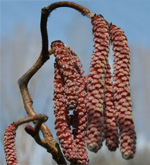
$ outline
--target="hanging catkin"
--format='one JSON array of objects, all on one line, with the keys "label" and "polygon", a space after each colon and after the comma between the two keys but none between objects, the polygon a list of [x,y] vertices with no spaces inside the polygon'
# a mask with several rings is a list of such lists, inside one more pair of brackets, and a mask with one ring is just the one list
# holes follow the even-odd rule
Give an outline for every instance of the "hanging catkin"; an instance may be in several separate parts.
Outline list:
[{"label": "hanging catkin", "polygon": [[88,118],[87,139],[87,143],[88,149],[94,152],[96,152],[101,148],[103,139],[103,113],[104,93],[105,78],[106,68],[106,64],[108,56],[110,43],[109,42],[109,37],[108,28],[106,23],[104,19],[101,15],[97,15],[92,19],[93,31],[95,45],[94,43],[95,50],[94,48],[94,53],[91,58],[94,60],[92,61],[91,62],[90,73],[88,77],[88,82],[87,86],[88,88],[88,99],[87,106]]},{"label": "hanging catkin", "polygon": [[108,61],[107,62],[106,66],[105,83],[105,90],[104,95],[105,93],[104,102],[104,128],[106,143],[107,146],[110,151],[115,151],[118,147],[119,143],[118,138],[119,137],[117,129],[117,125],[115,117],[114,97],[113,88],[113,84],[111,70],[110,70],[111,68]]},{"label": "hanging catkin", "polygon": [[136,147],[136,136],[134,123],[132,115],[132,109],[131,107],[132,105],[130,93],[130,84],[129,80],[130,74],[130,57],[129,55],[130,51],[127,43],[127,39],[122,29],[115,26],[116,25],[111,25],[110,28],[110,35],[114,53],[115,58],[114,59],[114,66],[113,64],[114,70],[114,94],[116,113],[116,117],[117,121],[120,131],[120,142],[121,144],[120,149],[122,153],[123,158],[128,159],[133,158],[134,156],[135,151]]},{"label": "hanging catkin", "polygon": [[74,127],[73,132],[76,143],[77,150],[78,156],[78,163],[81,164],[87,164],[89,161],[87,154],[86,147],[85,139],[87,124],[87,117],[86,104],[87,100],[86,83],[86,77],[83,69],[82,64],[80,60],[76,54],[68,47],[67,47],[69,52],[71,55],[71,59],[74,66],[74,67],[80,76],[80,77],[75,80],[78,87],[78,93],[77,106],[75,112],[74,110],[73,129]]},{"label": "hanging catkin", "polygon": [[[55,121],[57,132],[62,137],[60,142],[66,143],[64,144],[66,145],[62,144],[61,145],[64,150],[65,155],[71,163],[72,162],[76,162],[79,164],[88,164],[89,159],[88,159],[85,142],[86,126],[87,121],[86,102],[86,96],[87,98],[86,91],[85,76],[84,72],[82,68],[82,64],[77,56],[70,48],[65,46],[62,42],[58,41],[52,43],[52,49],[56,58],[55,73],[55,82],[57,81],[58,83],[58,72],[59,74],[59,82],[61,82],[61,84],[62,90],[60,89],[56,89],[57,86],[61,86],[55,83],[55,90],[54,98],[55,102],[55,111],[56,121]],[[63,134],[64,130],[62,130],[59,123],[62,122],[62,116],[64,116],[63,123],[64,129],[66,129],[67,127],[68,133],[68,137],[71,139],[72,143],[72,147],[68,152],[68,147],[67,143],[68,139],[66,139],[65,135],[63,138]],[[60,113],[60,108],[62,108],[63,106],[65,110],[61,112],[61,116],[57,114]],[[69,115],[69,110],[73,110],[73,115]],[[68,155],[71,151],[72,158]],[[58,106],[60,103],[61,102],[59,109]],[[72,134],[71,131],[71,125],[72,127]],[[70,104],[71,101],[74,104]],[[60,98],[57,97],[62,97],[60,101]],[[59,133],[58,132],[59,130],[61,132]],[[58,135],[59,139],[61,138]],[[63,100],[63,104],[62,106],[62,102]],[[60,95],[61,90],[62,92]]]},{"label": "hanging catkin", "polygon": [[15,125],[15,123],[14,125],[13,123],[9,125],[5,131],[4,136],[4,146],[5,156],[7,164],[8,165],[17,165],[17,161],[18,163],[15,149],[15,143],[16,129],[17,129]]},{"label": "hanging catkin", "polygon": [[72,162],[76,161],[77,160],[76,149],[74,138],[72,134],[71,133],[70,125],[68,122],[68,115],[69,113],[67,109],[65,104],[64,91],[64,87],[63,83],[62,76],[58,68],[58,64],[56,62],[55,64],[55,69],[54,86],[55,86],[54,93],[54,109],[55,109],[54,113],[56,118],[55,123],[55,128],[57,131],[56,133],[59,139],[59,141],[63,149],[64,154],[67,159]]}]

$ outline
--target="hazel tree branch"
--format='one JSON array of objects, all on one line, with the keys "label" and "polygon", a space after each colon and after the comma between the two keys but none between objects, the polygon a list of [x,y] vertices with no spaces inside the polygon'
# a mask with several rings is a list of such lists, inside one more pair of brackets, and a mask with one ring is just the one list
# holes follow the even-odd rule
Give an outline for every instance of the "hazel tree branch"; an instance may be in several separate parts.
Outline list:
[{"label": "hazel tree branch", "polygon": [[16,126],[17,127],[22,124],[36,120],[39,121],[36,123],[39,123],[46,122],[48,118],[48,116],[41,114],[40,115],[36,115],[27,117],[14,122],[13,122]]},{"label": "hazel tree branch", "polygon": [[[50,55],[53,53],[52,50],[48,50],[48,40],[47,25],[47,21],[48,17],[53,10],[60,7],[69,7],[74,9],[80,12],[81,14],[90,18],[94,17],[95,14],[90,13],[90,11],[86,8],[82,6],[72,2],[63,1],[65,2],[58,2],[54,3],[47,7],[44,7],[41,12],[41,23],[40,25],[41,29],[42,45],[42,49],[39,57],[34,65],[18,80],[18,83],[22,97],[25,109],[28,115],[32,117],[35,117],[36,113],[33,108],[32,106],[33,102],[30,96],[28,89],[28,84],[30,80],[34,75],[43,65],[49,58],[49,54]],[[37,143],[43,147],[47,149],[48,152],[52,154],[54,160],[59,164],[66,164],[66,162],[62,153],[60,149],[59,145],[54,139],[51,132],[45,123],[42,123],[40,128],[43,134],[44,140],[41,140],[39,136],[36,137],[38,138],[34,138]],[[35,121],[34,124],[37,124],[38,129],[39,127],[39,126]]]}]

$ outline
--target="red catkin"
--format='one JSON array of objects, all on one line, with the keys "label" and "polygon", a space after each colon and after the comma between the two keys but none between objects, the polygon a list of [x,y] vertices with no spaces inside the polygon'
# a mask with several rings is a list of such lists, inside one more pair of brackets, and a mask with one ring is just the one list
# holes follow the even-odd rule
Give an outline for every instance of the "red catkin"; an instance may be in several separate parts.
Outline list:
[{"label": "red catkin", "polygon": [[123,158],[128,159],[133,158],[135,153],[136,145],[136,135],[134,127],[134,123],[132,115],[132,109],[131,107],[132,105],[130,93],[130,85],[129,81],[130,73],[130,57],[129,55],[130,51],[127,43],[127,39],[122,29],[115,26],[116,25],[111,25],[110,28],[110,35],[114,53],[115,58],[114,59],[114,66],[113,64],[114,70],[114,94],[116,113],[116,118],[120,131],[120,142],[121,144],[120,149],[122,153]]},{"label": "red catkin", "polygon": [[57,131],[56,133],[59,139],[59,141],[63,150],[65,157],[71,162],[76,162],[77,158],[76,152],[76,148],[74,138],[72,134],[71,135],[71,130],[70,125],[68,121],[69,120],[68,117],[69,112],[68,111],[65,104],[64,91],[64,86],[61,73],[60,72],[58,68],[59,68],[58,64],[56,62],[54,66],[55,67],[55,71],[54,84],[55,88],[54,89],[54,109],[55,109],[54,113],[56,118],[55,123],[55,128]]},{"label": "red catkin", "polygon": [[15,142],[16,130],[17,128],[14,124],[15,123],[10,124],[6,129],[4,135],[4,147],[5,157],[7,164],[8,165],[16,165],[18,161],[17,162],[17,158],[15,148]]},{"label": "red catkin", "polygon": [[[52,45],[52,49],[56,58],[55,71],[55,77],[54,84],[55,82],[54,96],[55,104],[54,104],[56,120],[55,122],[57,131],[57,134],[65,155],[70,162],[76,162],[79,164],[88,164],[89,161],[86,149],[85,141],[86,127],[87,120],[86,103],[86,87],[85,80],[86,80],[82,65],[79,59],[75,53],[68,47],[67,47],[61,42],[54,42]],[[71,146],[66,144],[68,144],[68,139],[63,135],[66,130],[70,141],[71,138],[72,144],[72,148],[69,149],[67,148]],[[69,115],[69,110],[74,110],[73,115]],[[74,101],[74,104],[70,104],[70,97],[72,102]],[[72,155],[73,159],[71,158],[70,157],[70,153],[74,153]],[[73,129],[71,134],[71,125]],[[70,81],[70,85],[68,85],[68,81]],[[72,97],[73,95],[77,97]]]},{"label": "red catkin", "polygon": [[54,54],[56,58],[58,65],[60,69],[60,72],[63,76],[64,84],[65,82],[64,91],[65,95],[67,96],[65,101],[67,106],[68,110],[72,110],[76,108],[77,103],[78,87],[75,80],[76,79],[80,76],[79,75],[75,69],[71,60],[70,54],[67,51],[67,49],[62,42],[55,42],[52,44],[52,48],[54,52]]},{"label": "red catkin", "polygon": [[112,79],[112,75],[110,70],[111,68],[107,60],[106,70],[105,81],[105,90],[104,107],[104,128],[106,143],[107,146],[110,151],[114,151],[118,148],[119,142],[118,138],[117,124],[115,119],[114,102],[113,84]]},{"label": "red catkin", "polygon": [[86,149],[85,137],[86,133],[87,121],[86,101],[87,101],[86,82],[86,77],[83,69],[82,64],[80,60],[76,54],[68,47],[67,47],[69,52],[71,55],[71,60],[74,66],[74,67],[80,76],[75,80],[78,87],[78,93],[77,106],[75,111],[74,109],[73,128],[73,132],[76,144],[78,156],[78,164],[84,164],[84,165],[88,164],[89,161]]},{"label": "red catkin", "polygon": [[106,70],[106,64],[108,56],[110,43],[109,42],[109,37],[108,28],[106,23],[104,19],[101,15],[97,15],[92,19],[93,31],[95,45],[94,43],[95,50],[94,48],[94,54],[90,57],[94,60],[92,61],[91,62],[90,73],[87,80],[88,82],[87,86],[88,88],[88,99],[87,106],[88,118],[87,139],[87,146],[90,151],[96,152],[101,148],[103,139],[103,113],[104,93],[105,76]]},{"label": "red catkin", "polygon": [[86,89],[87,83],[86,85],[87,81],[87,78],[84,71],[83,66],[79,58],[75,52],[69,47],[65,47],[69,50],[67,51],[70,51],[71,56],[71,60],[74,66],[74,67],[76,70],[80,75],[80,78],[81,76],[84,81],[85,87]]}]

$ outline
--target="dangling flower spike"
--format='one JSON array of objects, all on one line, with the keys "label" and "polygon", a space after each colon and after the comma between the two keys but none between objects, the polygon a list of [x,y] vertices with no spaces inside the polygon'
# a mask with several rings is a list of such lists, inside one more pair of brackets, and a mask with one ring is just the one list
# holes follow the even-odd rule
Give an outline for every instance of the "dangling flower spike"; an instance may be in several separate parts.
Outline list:
[{"label": "dangling flower spike", "polygon": [[68,121],[68,116],[69,112],[67,108],[66,109],[64,94],[64,87],[62,77],[60,72],[58,68],[58,64],[56,62],[54,66],[55,70],[54,85],[55,86],[54,93],[54,109],[55,109],[54,113],[56,118],[55,123],[55,128],[57,131],[57,133],[56,133],[59,139],[59,141],[63,149],[64,154],[67,159],[71,162],[73,162],[77,160],[76,149],[74,138],[72,134],[71,133],[70,123]]},{"label": "dangling flower spike", "polygon": [[92,61],[91,62],[90,73],[88,77],[88,85],[87,83],[88,91],[88,99],[87,106],[88,118],[87,139],[87,143],[88,149],[94,152],[96,152],[101,148],[103,139],[103,113],[104,93],[105,78],[106,70],[106,64],[108,56],[110,43],[109,42],[109,37],[108,28],[106,23],[104,19],[101,15],[97,15],[92,19],[93,31],[94,38],[95,44],[94,43],[95,50],[94,48],[94,53],[91,58],[94,60]]},{"label": "dangling flower spike", "polygon": [[112,68],[110,66],[108,61],[107,59],[106,69],[105,82],[105,89],[104,96],[105,94],[104,101],[104,131],[105,135],[106,143],[107,146],[110,151],[114,151],[118,148],[119,142],[118,137],[117,125],[115,117],[114,99],[113,87],[112,76],[110,69]]},{"label": "dangling flower spike", "polygon": [[78,156],[78,163],[81,164],[87,164],[89,161],[87,154],[86,147],[85,139],[87,123],[87,117],[86,104],[87,100],[86,83],[86,77],[83,69],[82,64],[80,60],[76,54],[68,47],[67,48],[71,55],[71,59],[75,68],[79,74],[80,76],[79,78],[75,80],[77,84],[78,88],[78,93],[77,106],[75,112],[74,110],[73,127],[73,132],[76,143]]},{"label": "dangling flower spike", "polygon": [[132,115],[132,110],[131,106],[132,106],[130,91],[130,84],[129,80],[130,74],[130,58],[129,54],[130,52],[129,48],[127,44],[127,39],[122,29],[115,26],[116,25],[111,25],[110,28],[110,35],[114,53],[115,58],[114,59],[114,66],[113,64],[114,70],[114,93],[116,112],[116,117],[117,121],[120,131],[120,142],[121,144],[120,149],[122,153],[123,158],[128,159],[133,158],[134,156],[135,151],[136,147],[136,136],[134,123]]},{"label": "dangling flower spike", "polygon": [[5,156],[7,164],[8,165],[17,165],[17,161],[18,163],[15,149],[15,142],[16,130],[17,128],[14,123],[13,123],[9,125],[5,131],[4,138],[4,146]]},{"label": "dangling flower spike", "polygon": [[79,77],[79,76],[74,68],[74,66],[68,53],[67,50],[62,42],[58,41],[52,43],[52,49],[57,60],[57,62],[60,68],[60,72],[64,77],[63,79],[65,84],[64,89],[65,95],[67,96],[65,102],[66,105],[69,110],[75,109],[77,104],[78,87],[75,81],[74,80]]},{"label": "dangling flower spike", "polygon": [[[80,61],[76,54],[68,47],[66,47],[63,43],[59,41],[56,41],[52,43],[52,49],[56,58],[55,71],[55,87],[54,92],[55,90],[54,96],[55,104],[54,104],[56,120],[55,122],[57,131],[57,134],[60,140],[61,145],[64,151],[64,153],[67,159],[71,162],[76,162],[80,164],[87,164],[89,160],[88,159],[85,142],[86,126],[87,119],[86,106],[85,75]],[[63,135],[67,128],[68,132],[68,137],[72,140],[73,144],[71,149],[70,149],[68,154],[65,154],[68,152],[69,143],[67,146],[68,140],[65,135],[64,137]],[[69,106],[64,103],[68,102],[69,98],[74,99],[70,101],[76,103]],[[73,110],[73,115],[69,115],[69,110]],[[73,156],[73,159],[68,156],[69,153],[73,153],[72,152],[75,154],[69,154]],[[62,104],[58,107],[61,101],[62,99],[63,101],[63,106]],[[70,97],[73,95],[73,91],[75,93],[74,97]],[[73,128],[72,133],[71,132],[71,124]],[[63,125],[63,130],[61,129],[61,125]],[[64,120],[60,119],[64,116]],[[62,88],[62,90],[57,88],[60,87]],[[61,112],[62,106],[64,110],[62,110]],[[58,77],[58,72],[59,74],[59,80]],[[60,94],[61,90],[63,92]],[[61,85],[59,85],[60,83],[61,81]],[[60,133],[60,138],[59,136]]]}]

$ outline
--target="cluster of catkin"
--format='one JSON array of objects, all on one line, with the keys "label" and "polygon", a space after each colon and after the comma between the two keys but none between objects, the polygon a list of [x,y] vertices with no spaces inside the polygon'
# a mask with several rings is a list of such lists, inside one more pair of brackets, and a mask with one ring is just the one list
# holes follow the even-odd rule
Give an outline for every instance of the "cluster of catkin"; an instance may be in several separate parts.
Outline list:
[{"label": "cluster of catkin", "polygon": [[[57,131],[57,135],[65,156],[71,163],[84,164],[88,164],[88,158],[86,148],[86,143],[89,150],[95,152],[96,152],[101,148],[103,140],[106,140],[106,145],[110,151],[115,151],[119,145],[119,137],[120,139],[120,148],[123,158],[128,159],[133,158],[135,152],[136,138],[136,134],[134,128],[134,124],[132,115],[129,77],[130,75],[130,64],[129,49],[127,43],[127,39],[123,31],[114,25],[107,23],[101,15],[95,15],[92,19],[94,42],[94,50],[91,58],[92,58],[90,70],[90,73],[86,78],[81,62],[78,57],[70,48],[66,46],[60,41],[56,41],[52,43],[51,47],[55,57],[55,62],[54,69],[55,67],[54,88],[54,112],[56,117],[55,128]],[[112,44],[114,55],[113,74],[111,73],[111,69],[108,58],[110,46],[110,42]]]},{"label": "cluster of catkin", "polygon": [[[55,123],[55,129],[65,157],[69,161],[73,164],[80,164],[87,165],[89,161],[87,152],[86,145],[90,151],[96,152],[101,148],[103,140],[106,140],[106,145],[110,151],[115,151],[118,147],[120,142],[120,148],[123,158],[130,159],[134,157],[136,146],[136,136],[134,123],[132,115],[132,105],[130,93],[130,84],[129,80],[130,76],[130,57],[129,55],[130,51],[127,43],[127,39],[123,31],[114,25],[107,23],[101,15],[95,15],[92,19],[94,42],[94,50],[91,58],[92,58],[90,70],[90,73],[86,78],[81,61],[75,53],[61,41],[55,41],[51,44],[51,48],[55,57],[54,70],[55,70],[54,83],[54,113],[56,118]],[[5,151],[7,164],[17,164],[17,160],[15,148],[15,142],[16,126],[12,123],[6,130],[4,136],[4,149]],[[112,44],[114,55],[113,74],[111,73],[111,69],[108,58],[110,46],[110,42]],[[30,135],[34,134],[34,130],[28,126],[26,131],[30,131]]]},{"label": "cluster of catkin", "polygon": [[96,152],[101,148],[103,139],[105,138],[106,140],[106,144],[111,151],[115,151],[118,146],[118,139],[117,124],[115,119],[114,102],[113,84],[112,80],[112,76],[108,59],[110,43],[109,28],[103,17],[100,15],[96,15],[92,20],[93,29],[94,41],[94,45],[95,49],[94,49],[92,57],[93,61],[91,61],[90,73],[88,77],[88,101],[87,105],[88,117],[87,140],[87,145],[89,150]]},{"label": "cluster of catkin", "polygon": [[71,163],[78,164],[88,164],[89,161],[87,153],[85,140],[87,119],[86,104],[86,99],[87,95],[85,81],[86,83],[86,78],[83,70],[82,65],[78,57],[70,48],[66,46],[60,41],[56,41],[52,43],[51,47],[55,57],[55,62],[54,66],[55,70],[54,85],[54,107],[55,111],[54,111],[56,119],[55,124],[55,128],[57,131],[57,135],[65,156]]},{"label": "cluster of catkin", "polygon": [[[115,151],[119,144],[119,136],[120,138],[120,148],[123,158],[128,159],[133,158],[135,152],[136,138],[136,134],[135,132],[131,106],[132,106],[131,100],[129,83],[130,71],[130,65],[129,48],[127,44],[127,39],[123,31],[119,28],[114,25],[107,23],[101,15],[96,15],[92,20],[94,40],[94,46],[95,48],[93,52],[90,70],[90,73],[87,79],[88,98],[87,105],[88,120],[87,129],[87,146],[90,151],[96,152],[102,147],[102,142],[105,138],[107,147],[111,151]],[[113,49],[114,54],[113,75],[111,73],[111,68],[108,59],[110,43],[111,42]]]}]

